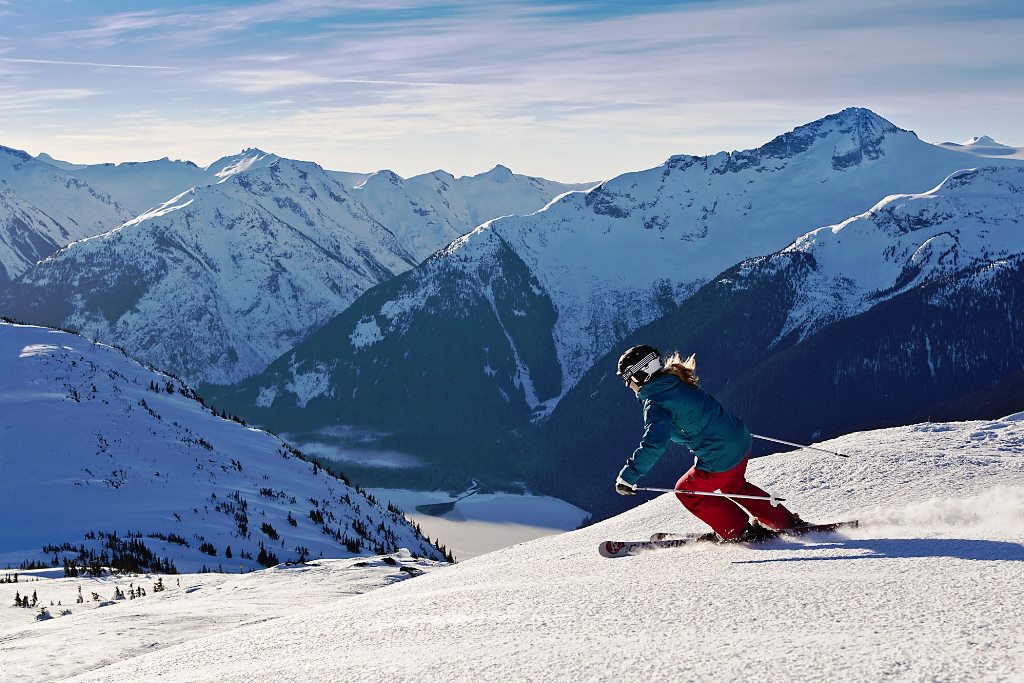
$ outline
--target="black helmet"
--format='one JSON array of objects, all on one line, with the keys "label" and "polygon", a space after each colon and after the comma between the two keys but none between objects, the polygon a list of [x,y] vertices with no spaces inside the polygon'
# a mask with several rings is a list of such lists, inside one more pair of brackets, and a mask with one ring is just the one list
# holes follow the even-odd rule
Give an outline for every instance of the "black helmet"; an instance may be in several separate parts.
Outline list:
[{"label": "black helmet", "polygon": [[617,366],[617,373],[628,387],[630,380],[642,386],[662,367],[660,360],[660,352],[654,347],[647,345],[637,345],[627,350],[620,356]]}]

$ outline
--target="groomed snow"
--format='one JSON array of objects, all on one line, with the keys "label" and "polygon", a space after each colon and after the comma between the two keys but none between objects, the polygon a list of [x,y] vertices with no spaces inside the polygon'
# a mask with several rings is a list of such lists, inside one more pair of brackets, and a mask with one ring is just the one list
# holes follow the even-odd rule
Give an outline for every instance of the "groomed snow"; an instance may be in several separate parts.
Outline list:
[{"label": "groomed snow", "polygon": [[[39,570],[20,573],[18,583],[0,584],[0,606],[10,606],[16,593],[31,596],[34,591],[54,619],[37,623],[34,609],[3,609],[0,613],[0,680],[10,683],[53,681],[192,639],[204,637],[247,624],[259,623],[294,613],[298,605],[314,606],[341,600],[436,569],[441,563],[413,558],[405,551],[392,556],[352,559],[318,560],[309,564],[277,567],[244,575],[212,573],[163,576],[164,592],[153,592],[158,576],[127,575],[97,578],[61,578],[61,570]],[[110,602],[116,587],[126,594],[142,586],[146,596]],[[79,586],[85,602],[76,603]],[[92,594],[99,594],[101,602],[94,601]],[[63,609],[71,613],[59,616]]]},{"label": "groomed snow", "polygon": [[[599,558],[596,547],[601,538],[637,539],[656,531],[700,529],[668,495],[598,525],[497,551],[402,583],[320,606],[315,598],[297,602],[291,615],[190,641],[82,674],[75,681],[168,680],[343,680],[436,681],[497,680],[868,681],[1014,681],[1024,668],[1024,419],[998,421],[920,425],[849,435],[824,444],[853,455],[849,460],[805,452],[778,455],[751,463],[750,478],[791,502],[791,507],[813,521],[861,517],[865,525],[843,535],[822,535],[753,546],[693,546],[613,560]],[[53,621],[34,626],[43,633]]]}]

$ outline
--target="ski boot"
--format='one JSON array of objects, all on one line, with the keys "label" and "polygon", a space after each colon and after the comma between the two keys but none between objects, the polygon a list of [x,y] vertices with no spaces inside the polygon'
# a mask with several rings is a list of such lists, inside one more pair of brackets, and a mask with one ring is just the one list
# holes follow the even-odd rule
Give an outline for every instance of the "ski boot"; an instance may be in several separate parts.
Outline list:
[{"label": "ski boot", "polygon": [[741,533],[735,539],[728,539],[732,542],[761,542],[773,539],[779,535],[778,532],[774,531],[763,526],[755,520],[754,522],[748,523]]},{"label": "ski boot", "polygon": [[795,529],[799,529],[808,527],[813,525],[811,523],[803,520],[798,514],[794,513],[792,514],[793,522],[791,528]]}]

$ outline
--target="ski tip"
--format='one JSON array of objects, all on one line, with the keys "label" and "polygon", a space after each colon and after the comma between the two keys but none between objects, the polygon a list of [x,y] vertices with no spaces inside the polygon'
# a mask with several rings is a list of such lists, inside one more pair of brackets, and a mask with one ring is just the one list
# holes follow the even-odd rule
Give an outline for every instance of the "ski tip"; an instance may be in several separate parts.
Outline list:
[{"label": "ski tip", "polygon": [[598,549],[600,554],[602,557],[611,558],[622,556],[621,552],[624,544],[610,540],[608,541],[602,541],[599,545]]}]

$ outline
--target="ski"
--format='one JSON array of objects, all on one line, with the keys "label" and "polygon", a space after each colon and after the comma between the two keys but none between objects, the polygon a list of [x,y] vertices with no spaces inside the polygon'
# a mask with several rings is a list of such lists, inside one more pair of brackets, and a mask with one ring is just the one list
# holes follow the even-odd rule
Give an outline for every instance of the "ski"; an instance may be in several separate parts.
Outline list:
[{"label": "ski", "polygon": [[678,547],[694,542],[698,542],[697,537],[681,537],[677,538],[647,541],[602,541],[599,546],[599,552],[603,557],[610,558],[623,557],[635,554],[642,551]]},{"label": "ski", "polygon": [[[610,558],[623,557],[636,554],[644,551],[678,547],[691,543],[701,543],[714,542],[706,539],[704,534],[694,533],[685,534],[655,533],[646,541],[602,541],[599,546],[599,552],[603,557]],[[776,536],[767,539],[781,537],[798,536],[810,533],[826,533],[848,528],[857,528],[860,520],[848,520],[839,522],[812,524],[779,532]]]},{"label": "ski", "polygon": [[[857,528],[859,525],[859,520],[846,520],[848,521],[814,524],[783,530],[778,534],[784,536],[797,536],[809,533],[826,533],[835,531],[846,528]],[[700,534],[677,534],[662,532],[651,534],[650,542],[676,539],[682,539],[691,540]]]}]

